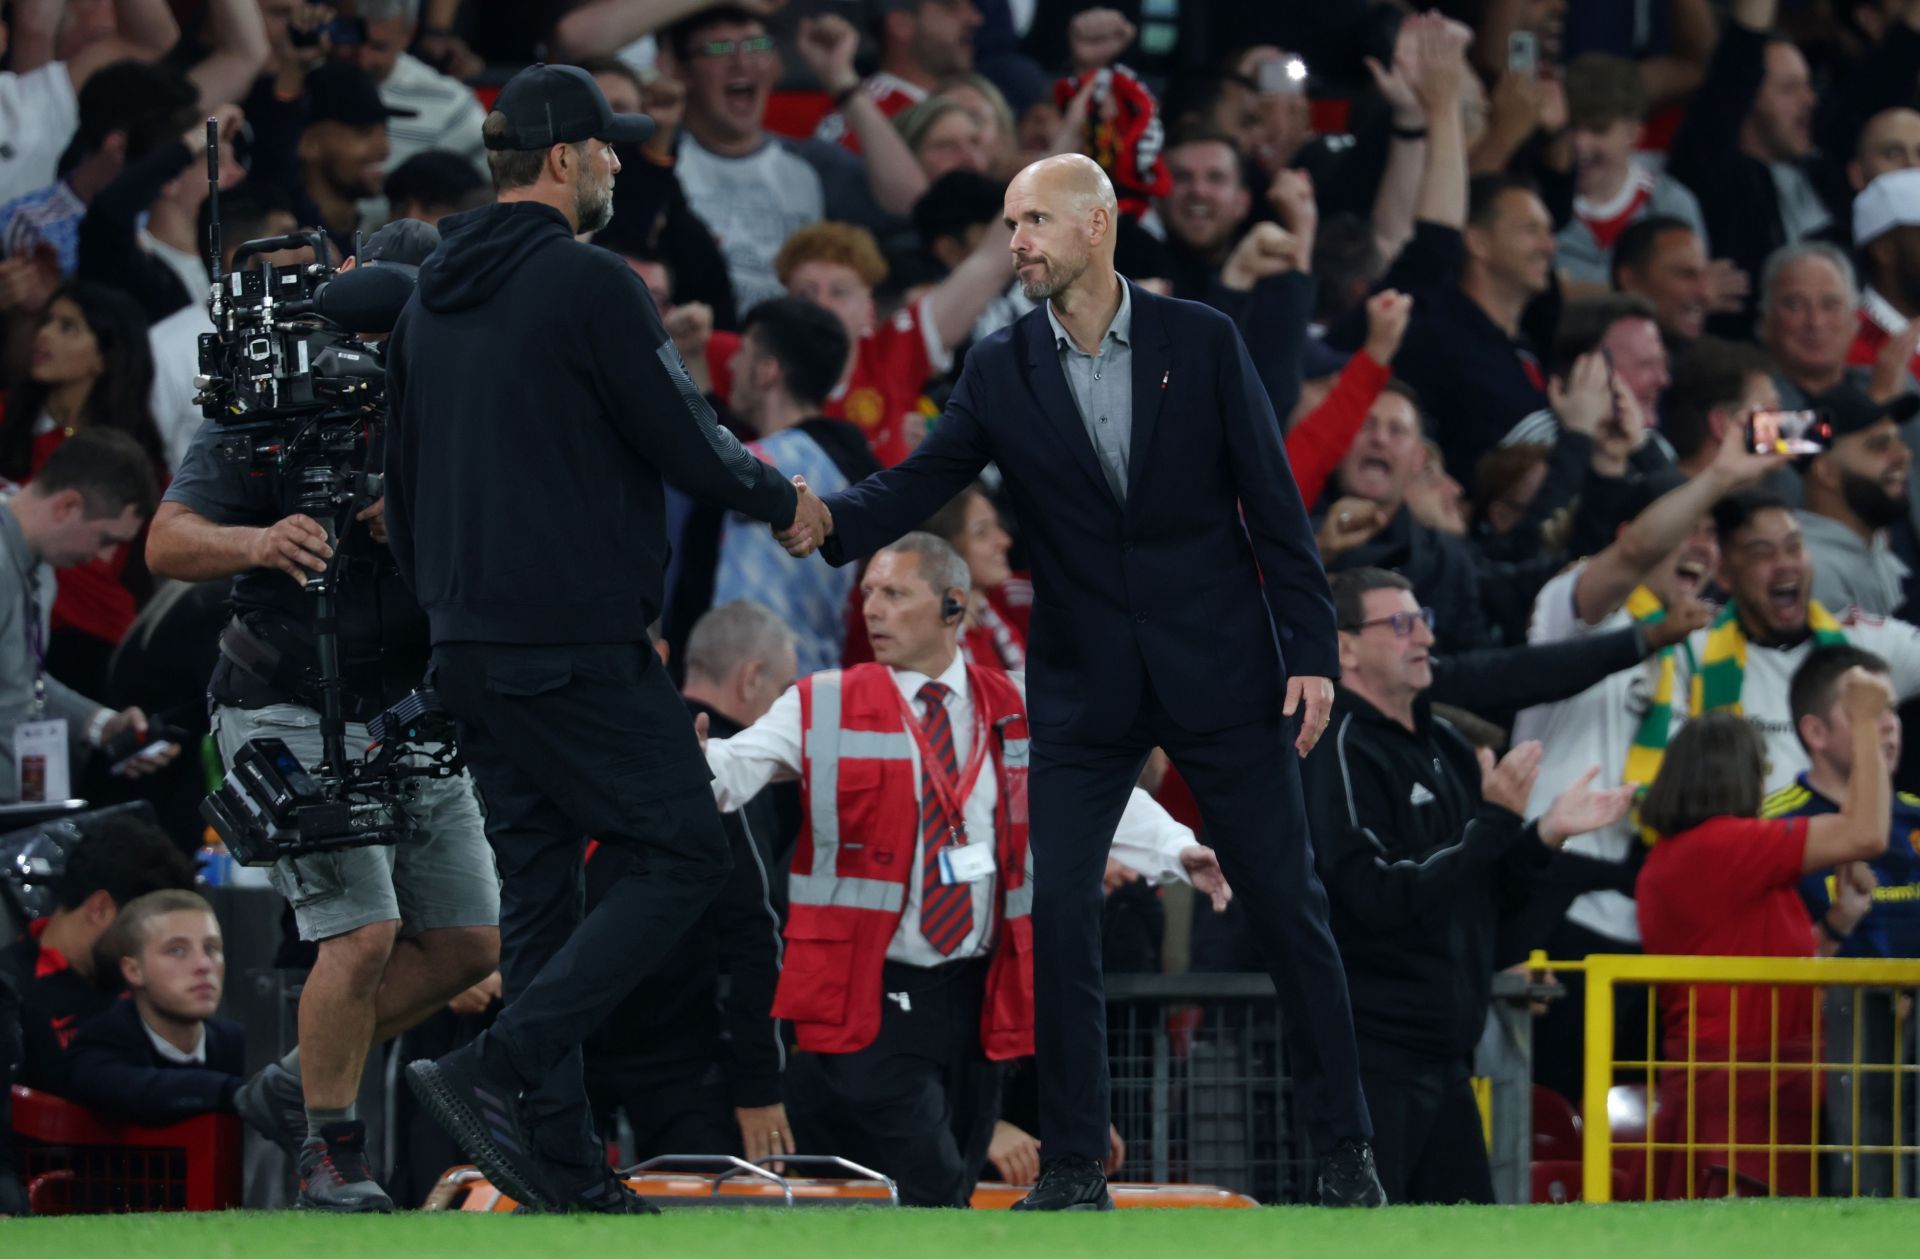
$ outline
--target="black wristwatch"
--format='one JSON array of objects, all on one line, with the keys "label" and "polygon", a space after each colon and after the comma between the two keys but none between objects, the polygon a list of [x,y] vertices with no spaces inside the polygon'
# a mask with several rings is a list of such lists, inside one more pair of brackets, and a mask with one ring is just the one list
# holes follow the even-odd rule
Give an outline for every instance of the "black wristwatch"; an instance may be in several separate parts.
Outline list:
[{"label": "black wristwatch", "polygon": [[1850,931],[1844,934],[1837,932],[1828,921],[1827,917],[1824,913],[1816,924],[1820,931],[1831,941],[1837,945],[1845,943],[1853,932]]}]

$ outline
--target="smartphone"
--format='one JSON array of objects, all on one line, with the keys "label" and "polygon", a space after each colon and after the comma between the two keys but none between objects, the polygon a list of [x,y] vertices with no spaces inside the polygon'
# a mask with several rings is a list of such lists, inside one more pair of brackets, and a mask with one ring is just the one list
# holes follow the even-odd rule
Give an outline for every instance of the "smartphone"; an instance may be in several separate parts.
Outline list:
[{"label": "smartphone", "polygon": [[1298,95],[1305,91],[1308,69],[1303,59],[1296,57],[1287,57],[1282,59],[1265,61],[1259,66],[1257,74],[1257,88],[1263,93]]},{"label": "smartphone", "polygon": [[1822,412],[1814,410],[1792,411],[1754,411],[1747,420],[1747,435],[1750,449],[1756,454],[1785,453],[1796,456],[1816,455],[1828,450],[1832,440],[1832,423]]},{"label": "smartphone", "polygon": [[190,739],[188,733],[157,722],[150,722],[144,737],[130,729],[121,731],[106,742],[102,750],[113,774],[121,774],[130,762],[140,757],[158,755],[171,745]]},{"label": "smartphone", "polygon": [[1538,38],[1532,31],[1515,31],[1510,34],[1508,44],[1508,70],[1513,73],[1529,76],[1535,75],[1538,70]]}]

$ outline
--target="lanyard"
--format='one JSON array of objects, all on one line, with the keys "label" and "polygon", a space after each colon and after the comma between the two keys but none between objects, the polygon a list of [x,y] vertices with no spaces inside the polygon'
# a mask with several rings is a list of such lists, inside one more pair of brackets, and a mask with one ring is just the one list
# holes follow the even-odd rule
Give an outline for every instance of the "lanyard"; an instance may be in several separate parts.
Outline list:
[{"label": "lanyard", "polygon": [[927,734],[918,714],[896,687],[895,692],[900,704],[908,731],[919,749],[922,774],[940,802],[956,840],[961,844],[967,843],[963,809],[964,802],[971,794],[987,758],[985,720],[976,701],[974,722],[975,736],[972,752],[957,781],[950,777],[934,755]]},{"label": "lanyard", "polygon": [[23,630],[27,648],[33,662],[33,678],[34,716],[38,718],[44,716],[46,706],[45,659],[45,633],[42,623],[36,589],[37,565],[23,574],[23,590],[25,605],[25,623]]}]

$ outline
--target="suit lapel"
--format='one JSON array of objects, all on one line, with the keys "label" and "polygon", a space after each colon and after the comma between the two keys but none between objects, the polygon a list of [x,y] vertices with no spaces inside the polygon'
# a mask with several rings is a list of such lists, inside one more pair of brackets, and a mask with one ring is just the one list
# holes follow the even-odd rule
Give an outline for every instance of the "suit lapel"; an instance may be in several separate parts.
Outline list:
[{"label": "suit lapel", "polygon": [[1128,503],[1136,497],[1145,472],[1152,460],[1152,442],[1165,392],[1165,383],[1170,377],[1171,349],[1156,296],[1133,285],[1131,341],[1132,365],[1132,413],[1128,468]]},{"label": "suit lapel", "polygon": [[1025,341],[1028,379],[1044,415],[1077,463],[1097,487],[1102,497],[1111,503],[1113,495],[1065,378],[1044,304],[1028,316]]}]

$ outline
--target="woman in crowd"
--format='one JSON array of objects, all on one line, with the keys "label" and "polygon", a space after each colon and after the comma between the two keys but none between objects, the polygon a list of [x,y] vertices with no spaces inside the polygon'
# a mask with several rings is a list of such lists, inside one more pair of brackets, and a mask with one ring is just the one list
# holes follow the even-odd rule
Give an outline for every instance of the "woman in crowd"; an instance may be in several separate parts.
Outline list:
[{"label": "woman in crowd", "polygon": [[970,108],[959,100],[945,96],[935,96],[912,106],[894,118],[894,123],[930,182],[955,169],[984,173],[989,169],[989,158],[983,129]]},{"label": "woman in crowd", "polygon": [[[1872,905],[1850,870],[1822,932],[1817,931],[1796,888],[1804,874],[1866,860],[1886,850],[1891,812],[1889,772],[1877,727],[1893,699],[1886,681],[1856,668],[1843,681],[1843,701],[1852,728],[1853,766],[1847,797],[1838,814],[1774,819],[1760,818],[1766,769],[1764,738],[1748,718],[1732,711],[1712,712],[1688,722],[1671,743],[1639,811],[1642,824],[1658,836],[1637,882],[1637,906],[1644,947],[1650,955],[1816,957],[1828,932],[1844,936]],[[1739,1193],[1809,1194],[1812,1182],[1816,989],[1809,986],[1677,984],[1659,990],[1664,1061],[1715,1064],[1662,1070],[1655,1133],[1658,1144],[1694,1140],[1695,1151],[1661,1153],[1655,1159],[1655,1192],[1667,1198],[1725,1195],[1730,1174]],[[1728,1155],[1729,1143],[1751,1146]]]},{"label": "woman in crowd", "polygon": [[[135,299],[118,289],[87,281],[70,281],[55,294],[34,336],[29,375],[9,393],[0,433],[0,475],[17,484],[29,482],[58,445],[83,428],[115,428],[129,433],[149,454],[158,478],[166,478],[164,446],[148,405],[154,374],[145,319]],[[84,694],[102,695],[111,652],[129,628],[151,583],[143,562],[144,532],[134,543],[82,565],[60,570],[47,653],[47,670]]]},{"label": "woman in crowd", "polygon": [[1008,557],[1013,543],[983,485],[976,482],[928,521],[925,529],[948,541],[967,562],[973,583],[961,646],[971,660],[984,666],[1016,671],[1025,669],[1025,646],[1032,599],[1032,584],[1024,577],[1013,576]]}]

